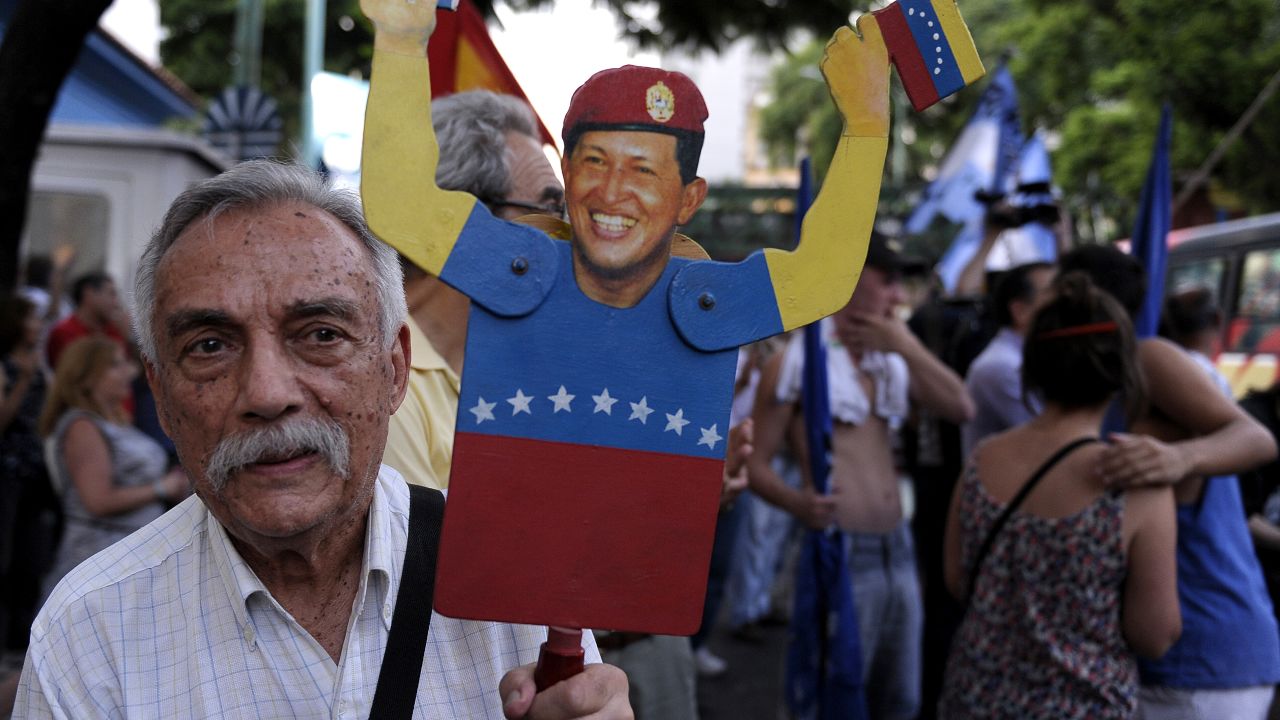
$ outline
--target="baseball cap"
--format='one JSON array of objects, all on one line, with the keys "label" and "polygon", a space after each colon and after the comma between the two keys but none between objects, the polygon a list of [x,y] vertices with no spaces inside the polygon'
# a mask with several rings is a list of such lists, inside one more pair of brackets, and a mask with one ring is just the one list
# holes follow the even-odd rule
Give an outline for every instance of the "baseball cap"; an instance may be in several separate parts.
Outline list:
[{"label": "baseball cap", "polygon": [[877,231],[873,230],[870,239],[865,265],[879,269],[891,276],[900,276],[905,265],[905,260],[897,248],[897,242],[890,240]]}]

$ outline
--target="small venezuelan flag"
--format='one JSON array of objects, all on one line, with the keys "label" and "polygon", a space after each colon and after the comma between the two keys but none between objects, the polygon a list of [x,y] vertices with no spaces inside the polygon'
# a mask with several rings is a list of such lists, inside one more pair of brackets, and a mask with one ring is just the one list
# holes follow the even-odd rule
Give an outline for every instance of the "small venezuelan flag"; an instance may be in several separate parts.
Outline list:
[{"label": "small venezuelan flag", "polygon": [[916,111],[920,111],[981,78],[985,71],[969,32],[953,0],[899,0],[873,14],[877,21],[892,61],[898,70],[899,76]]}]

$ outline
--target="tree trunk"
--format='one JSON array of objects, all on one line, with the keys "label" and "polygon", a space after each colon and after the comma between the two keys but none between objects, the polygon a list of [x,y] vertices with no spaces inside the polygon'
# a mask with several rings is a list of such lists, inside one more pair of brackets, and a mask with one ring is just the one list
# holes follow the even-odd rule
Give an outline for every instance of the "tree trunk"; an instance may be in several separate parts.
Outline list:
[{"label": "tree trunk", "polygon": [[18,264],[19,243],[25,223],[31,176],[36,156],[61,86],[76,60],[87,37],[112,0],[19,0],[0,44],[0,141],[5,152],[0,153],[0,288],[15,288]]}]

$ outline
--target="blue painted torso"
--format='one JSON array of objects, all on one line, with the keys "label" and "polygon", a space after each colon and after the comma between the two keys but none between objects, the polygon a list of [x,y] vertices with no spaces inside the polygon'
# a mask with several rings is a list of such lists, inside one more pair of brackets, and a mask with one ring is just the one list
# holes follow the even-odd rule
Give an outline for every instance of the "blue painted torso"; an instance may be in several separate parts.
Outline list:
[{"label": "blue painted torso", "polygon": [[574,278],[570,244],[546,238],[554,257],[553,267],[537,269],[545,275],[535,281],[550,286],[545,299],[526,315],[504,317],[484,308],[498,302],[510,283],[524,283],[532,268],[519,277],[500,264],[512,280],[498,276],[487,285],[467,289],[473,299],[462,379],[458,431],[712,458],[724,458],[737,350],[702,352],[683,341],[672,323],[668,297],[672,278],[691,261],[673,257],[658,282],[636,306],[622,310],[598,303],[583,295]]}]

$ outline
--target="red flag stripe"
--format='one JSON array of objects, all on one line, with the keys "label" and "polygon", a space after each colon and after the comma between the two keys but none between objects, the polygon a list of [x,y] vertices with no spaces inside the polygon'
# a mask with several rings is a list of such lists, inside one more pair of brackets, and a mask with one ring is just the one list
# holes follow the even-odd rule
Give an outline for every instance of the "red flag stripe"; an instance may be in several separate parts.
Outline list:
[{"label": "red flag stripe", "polygon": [[874,14],[876,18],[887,48],[901,80],[915,109],[919,111],[938,101],[938,93],[905,18],[900,4],[896,3]]}]

